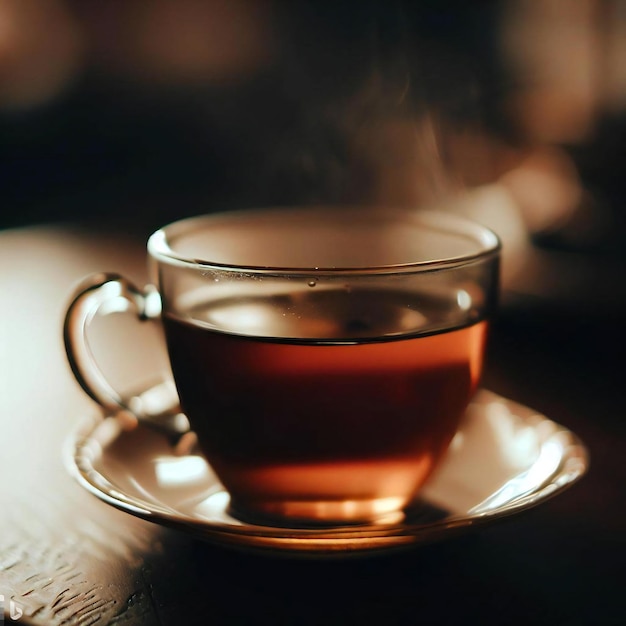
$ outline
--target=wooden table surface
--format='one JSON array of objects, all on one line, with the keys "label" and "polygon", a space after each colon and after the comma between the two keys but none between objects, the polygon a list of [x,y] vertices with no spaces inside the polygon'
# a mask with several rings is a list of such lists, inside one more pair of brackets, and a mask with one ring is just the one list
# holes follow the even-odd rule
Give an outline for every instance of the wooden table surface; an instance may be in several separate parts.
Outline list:
[{"label": "wooden table surface", "polygon": [[[5,623],[11,623],[10,608],[23,611],[18,623],[54,626],[101,624],[431,624],[626,624],[626,608],[621,598],[626,584],[626,425],[622,318],[562,319],[542,313],[540,308],[503,315],[493,329],[484,386],[532,407],[574,430],[589,446],[592,464],[589,474],[570,490],[522,515],[447,542],[387,555],[348,561],[316,561],[251,555],[208,545],[181,532],[165,529],[111,508],[84,491],[68,474],[60,454],[68,435],[80,419],[96,409],[77,386],[66,363],[61,336],[62,316],[75,283],[88,273],[101,270],[120,271],[142,283],[145,279],[144,241],[127,233],[47,227],[0,232],[0,596],[4,596]],[[140,349],[124,358],[123,377],[129,377],[147,361],[161,367],[160,357]]]}]

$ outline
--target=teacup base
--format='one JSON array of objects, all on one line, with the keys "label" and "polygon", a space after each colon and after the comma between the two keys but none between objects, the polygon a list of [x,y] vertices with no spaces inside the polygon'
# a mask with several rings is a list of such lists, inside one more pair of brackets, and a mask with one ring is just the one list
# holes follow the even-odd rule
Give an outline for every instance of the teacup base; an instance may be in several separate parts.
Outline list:
[{"label": "teacup base", "polygon": [[443,453],[439,450],[405,457],[399,456],[365,460],[305,461],[268,465],[250,464],[229,465],[211,464],[230,495],[229,511],[234,517],[251,523],[285,527],[317,527],[396,522],[404,518],[403,511],[430,475]]},{"label": "teacup base", "polygon": [[292,527],[309,528],[332,527],[347,525],[391,524],[400,522],[406,517],[403,510],[407,503],[405,498],[395,497],[387,497],[371,499],[322,500],[310,501],[298,500],[255,503],[254,508],[241,504],[231,497],[228,513],[235,518],[245,522],[276,527]]}]

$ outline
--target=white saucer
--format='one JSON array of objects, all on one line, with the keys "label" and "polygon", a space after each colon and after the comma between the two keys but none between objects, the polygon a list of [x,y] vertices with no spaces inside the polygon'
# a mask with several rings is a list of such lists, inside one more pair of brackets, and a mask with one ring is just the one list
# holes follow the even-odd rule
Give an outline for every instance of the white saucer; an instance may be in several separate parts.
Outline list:
[{"label": "white saucer", "polygon": [[383,550],[444,539],[460,531],[519,513],[561,492],[584,474],[588,466],[587,451],[573,433],[529,409],[487,391],[480,391],[471,405],[445,459],[400,522],[311,529],[274,527],[257,525],[235,519],[228,512],[229,497],[202,456],[174,449],[163,435],[142,425],[127,432],[116,417],[93,418],[83,423],[70,440],[68,463],[73,474],[87,490],[109,504],[138,517],[193,533],[209,541],[252,549],[326,556],[340,556]]}]

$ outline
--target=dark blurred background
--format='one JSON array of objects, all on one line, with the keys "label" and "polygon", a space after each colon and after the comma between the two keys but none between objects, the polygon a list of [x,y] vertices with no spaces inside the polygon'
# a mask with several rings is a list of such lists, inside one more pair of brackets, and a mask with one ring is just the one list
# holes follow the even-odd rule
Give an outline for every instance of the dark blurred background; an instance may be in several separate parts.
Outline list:
[{"label": "dark blurred background", "polygon": [[504,282],[508,296],[571,303],[594,310],[598,301],[622,307],[625,288],[615,286],[616,269],[626,264],[626,216],[623,205],[626,157],[626,0],[377,1],[163,0],[2,0],[0,8],[0,228],[63,222],[134,225],[144,235],[162,224],[192,214],[242,207],[320,203],[431,206],[464,212],[496,229],[505,243]]},{"label": "dark blurred background", "polygon": [[596,216],[588,216],[588,238],[610,236],[604,220],[620,218],[619,204],[626,95],[626,3],[622,0],[504,0],[497,2],[403,2],[398,0],[349,2],[234,0],[145,0],[138,2],[83,0],[4,0],[0,6],[0,146],[2,162],[2,227],[94,215],[130,214],[160,220],[212,209],[246,205],[315,202],[360,202],[419,203],[452,184],[474,187],[505,180],[529,228],[547,235],[593,206]]}]

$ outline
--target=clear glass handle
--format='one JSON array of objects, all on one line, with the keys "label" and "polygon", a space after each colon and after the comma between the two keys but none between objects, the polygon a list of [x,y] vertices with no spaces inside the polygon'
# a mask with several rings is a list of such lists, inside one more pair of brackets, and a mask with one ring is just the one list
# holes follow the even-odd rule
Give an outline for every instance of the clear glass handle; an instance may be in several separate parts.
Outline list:
[{"label": "clear glass handle", "polygon": [[65,347],[70,366],[78,382],[86,393],[106,410],[112,412],[127,410],[138,415],[137,398],[126,399],[111,386],[96,362],[87,340],[87,330],[94,317],[117,312],[130,312],[135,314],[140,321],[158,317],[161,308],[159,295],[152,285],[142,291],[125,278],[116,274],[102,273],[88,277],[78,288],[75,295],[68,308],[64,323],[64,337]]}]

